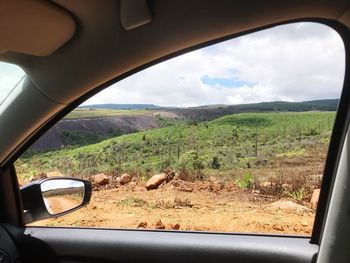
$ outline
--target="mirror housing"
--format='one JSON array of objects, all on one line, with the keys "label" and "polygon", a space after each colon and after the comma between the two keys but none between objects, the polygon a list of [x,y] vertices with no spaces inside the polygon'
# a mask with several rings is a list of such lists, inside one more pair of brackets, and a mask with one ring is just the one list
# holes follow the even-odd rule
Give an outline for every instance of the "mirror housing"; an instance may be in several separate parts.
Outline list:
[{"label": "mirror housing", "polygon": [[[92,186],[91,182],[82,179],[66,177],[52,177],[31,182],[20,189],[21,193],[24,212],[24,223],[26,224],[45,219],[58,217],[74,211],[88,204],[91,198],[92,190]],[[66,208],[67,209],[61,207],[56,213],[55,209],[51,209],[50,202],[48,199],[51,196],[56,196],[80,194],[78,192],[83,193],[80,198],[81,200]]]}]

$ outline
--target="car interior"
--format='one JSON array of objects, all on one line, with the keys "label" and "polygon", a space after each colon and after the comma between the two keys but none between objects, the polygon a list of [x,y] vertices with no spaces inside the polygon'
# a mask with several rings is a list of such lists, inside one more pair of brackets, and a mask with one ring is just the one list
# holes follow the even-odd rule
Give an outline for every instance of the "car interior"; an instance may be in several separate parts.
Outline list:
[{"label": "car interior", "polygon": [[[350,2],[345,0],[264,1],[222,0],[162,0],[97,0],[76,1],[62,0],[44,1],[6,0],[0,2],[0,61],[17,65],[24,70],[25,76],[0,104],[0,262],[226,262],[349,262],[350,254],[348,247],[350,236],[349,214],[350,196],[350,165],[348,128],[350,116],[350,76],[349,71],[350,51]],[[344,82],[325,166],[320,196],[311,237],[287,235],[155,230],[32,227],[25,224],[41,219],[52,217],[53,212],[46,210],[43,194],[50,196],[50,178],[19,189],[14,163],[33,143],[56,123],[80,104],[108,86],[155,64],[205,46],[272,27],[298,21],[315,22],[327,25],[339,33],[344,43],[346,64]],[[74,191],[84,191],[81,207],[89,202],[91,195],[91,184],[83,180],[73,180],[61,178],[62,187]],[[67,213],[58,210],[58,216]]]}]

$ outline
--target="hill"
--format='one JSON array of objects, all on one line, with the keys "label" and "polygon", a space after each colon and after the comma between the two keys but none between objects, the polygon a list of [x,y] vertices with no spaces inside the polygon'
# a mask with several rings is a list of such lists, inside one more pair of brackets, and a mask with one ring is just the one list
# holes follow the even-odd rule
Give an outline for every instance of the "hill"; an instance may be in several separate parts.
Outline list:
[{"label": "hill", "polygon": [[315,111],[336,111],[339,103],[339,99],[326,99],[324,100],[319,100],[300,102],[287,102],[283,101],[267,102],[247,104],[233,105],[207,105],[198,107],[186,108],[179,108],[172,110],[168,110],[166,111],[176,112],[176,114],[182,118],[189,120],[196,121],[203,121],[212,120],[218,118],[222,116],[233,114],[255,112],[292,112]]},{"label": "hill", "polygon": [[[159,106],[152,104],[99,104],[87,105],[79,106],[76,110],[78,111],[82,109],[88,109],[92,110],[96,109],[115,110],[149,110],[160,109],[170,111],[181,112],[201,110],[207,110],[218,111],[216,110],[228,111],[234,113],[243,112],[276,111],[310,111],[314,110],[323,111],[336,111],[340,99],[325,99],[323,100],[317,100],[298,102],[290,102],[282,101],[266,102],[245,104],[231,105],[218,104],[210,105],[206,105],[195,107],[165,107]],[[99,116],[103,117],[103,111]]]},{"label": "hill", "polygon": [[[300,102],[285,102],[281,101],[250,104],[234,105],[208,105],[199,107],[185,108],[166,108],[140,109],[147,106],[152,104],[111,104],[111,107],[122,108],[128,105],[137,109],[128,110],[124,109],[86,108],[89,106],[80,107],[74,110],[58,123],[36,142],[31,148],[33,150],[45,151],[59,149],[63,147],[74,147],[86,145],[116,136],[125,134],[168,126],[178,122],[197,123],[204,121],[209,121],[226,115],[242,113],[257,112],[291,112],[314,111],[336,111],[339,99],[330,99],[328,100],[323,100]],[[102,104],[98,107],[107,107],[107,104]]]},{"label": "hill", "polygon": [[168,127],[118,136],[98,143],[73,149],[64,149],[21,158],[22,166],[25,173],[37,173],[50,170],[63,170],[65,174],[86,175],[103,172],[108,173],[121,172],[136,173],[140,175],[159,171],[166,168],[191,170],[190,171],[219,168],[226,170],[242,168],[253,165],[252,160],[261,159],[262,162],[267,162],[272,158],[283,154],[290,155],[301,154],[314,145],[328,145],[329,135],[332,128],[336,112],[275,112],[273,113],[242,113],[221,117],[209,122],[203,122],[198,124],[178,123]]},{"label": "hill", "polygon": [[156,109],[160,108],[160,107],[153,104],[93,104],[91,105],[84,105],[77,107],[80,108],[101,109],[105,109],[122,110],[137,110],[152,109]]},{"label": "hill", "polygon": [[315,110],[320,111],[336,111],[339,103],[339,99],[327,99],[323,100],[318,100],[299,102],[288,102],[284,101],[266,102],[251,104],[245,104],[233,106],[228,106],[228,108],[237,109],[241,109],[241,110],[245,109],[261,111],[311,111]]}]

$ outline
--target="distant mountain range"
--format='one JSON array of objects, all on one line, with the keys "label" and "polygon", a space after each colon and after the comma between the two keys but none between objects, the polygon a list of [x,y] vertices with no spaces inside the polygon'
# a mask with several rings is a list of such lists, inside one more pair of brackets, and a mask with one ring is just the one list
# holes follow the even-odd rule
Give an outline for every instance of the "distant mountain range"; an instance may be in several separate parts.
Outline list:
[{"label": "distant mountain range", "polygon": [[237,109],[257,111],[308,111],[312,110],[327,111],[336,111],[339,103],[339,99],[325,99],[323,100],[318,100],[299,102],[288,102],[284,101],[266,102],[250,104],[233,105],[227,106],[228,109],[232,108]]},{"label": "distant mountain range", "polygon": [[265,102],[248,104],[230,105],[207,105],[196,107],[183,108],[169,107],[158,106],[153,104],[99,104],[79,106],[81,108],[109,109],[122,110],[133,110],[156,109],[213,109],[221,109],[236,112],[242,110],[243,112],[252,111],[308,111],[312,110],[327,111],[333,111],[337,110],[339,99],[326,99],[322,100],[316,100],[300,102],[289,102],[283,101]]},{"label": "distant mountain range", "polygon": [[105,109],[124,110],[135,110],[152,109],[156,109],[161,108],[161,107],[151,104],[94,104],[92,105],[87,105],[79,106],[79,108],[86,108]]}]

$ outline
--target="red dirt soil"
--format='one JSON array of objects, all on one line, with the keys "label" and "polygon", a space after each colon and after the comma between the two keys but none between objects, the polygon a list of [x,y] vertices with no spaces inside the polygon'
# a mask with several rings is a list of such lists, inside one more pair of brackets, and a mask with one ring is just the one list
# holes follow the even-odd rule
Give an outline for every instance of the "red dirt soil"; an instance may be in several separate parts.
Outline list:
[{"label": "red dirt soil", "polygon": [[254,195],[251,190],[243,190],[238,188],[232,183],[208,182],[198,182],[192,183],[179,180],[175,180],[167,184],[162,185],[159,189],[147,191],[143,182],[132,182],[126,185],[110,189],[104,189],[93,191],[92,199],[89,205],[75,212],[59,218],[40,221],[32,224],[36,226],[62,226],[85,227],[120,228],[133,229],[137,228],[204,231],[233,232],[273,233],[286,234],[310,235],[314,220],[314,211],[305,207],[299,209],[295,203],[295,208],[277,208],[270,204],[277,200],[271,196]]}]

